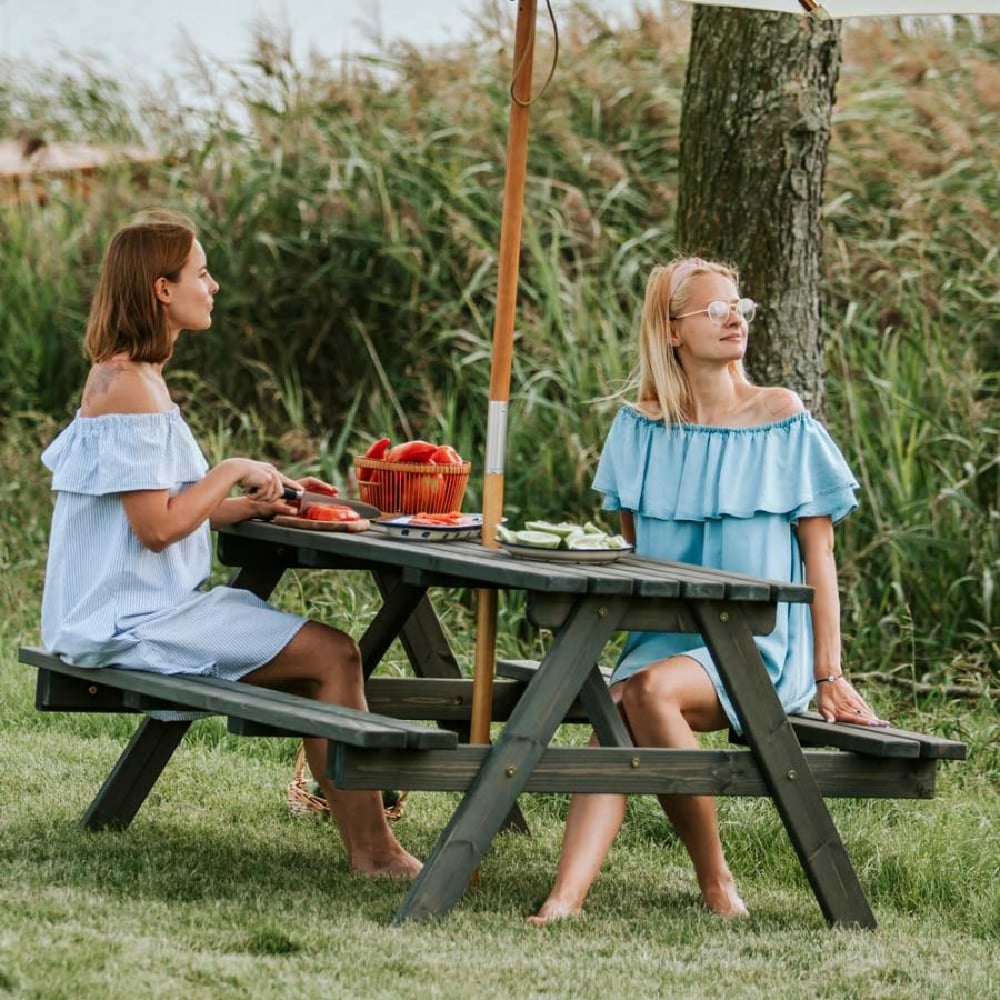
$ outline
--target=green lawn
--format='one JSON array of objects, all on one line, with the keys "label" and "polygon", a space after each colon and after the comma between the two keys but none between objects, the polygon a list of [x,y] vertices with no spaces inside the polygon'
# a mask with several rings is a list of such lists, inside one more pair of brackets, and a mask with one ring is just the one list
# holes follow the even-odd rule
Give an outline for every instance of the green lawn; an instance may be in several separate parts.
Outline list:
[{"label": "green lawn", "polygon": [[[748,922],[725,924],[699,910],[689,865],[650,797],[633,800],[625,829],[595,887],[583,919],[538,931],[523,919],[542,898],[556,864],[565,798],[527,795],[521,801],[534,835],[500,837],[483,866],[481,880],[445,921],[394,928],[388,923],[405,890],[399,883],[352,878],[335,834],[326,822],[290,818],[284,799],[295,749],[292,741],[240,741],[226,735],[218,719],[196,724],[128,832],[92,834],[79,827],[78,818],[115,759],[134,721],[131,717],[41,715],[32,708],[33,671],[17,664],[7,643],[0,664],[0,996],[41,998],[404,997],[988,997],[1000,994],[1000,812],[997,722],[990,711],[957,715],[955,708],[898,721],[970,739],[972,759],[943,766],[939,797],[929,802],[833,802],[834,814],[881,924],[877,932],[828,931],[772,807],[761,800],[727,800],[720,805],[729,859],[754,916]],[[397,833],[409,848],[426,857],[455,799],[451,795],[412,794]]]}]

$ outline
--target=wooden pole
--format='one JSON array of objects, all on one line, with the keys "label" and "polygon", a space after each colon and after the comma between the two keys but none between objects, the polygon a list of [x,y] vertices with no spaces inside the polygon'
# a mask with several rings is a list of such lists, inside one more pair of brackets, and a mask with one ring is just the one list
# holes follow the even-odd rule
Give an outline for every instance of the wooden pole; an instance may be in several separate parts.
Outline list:
[{"label": "wooden pole", "polygon": [[[482,545],[496,548],[495,534],[502,517],[505,450],[514,324],[516,309],[527,151],[537,0],[519,0],[513,66],[515,72],[509,118],[507,165],[503,197],[496,310],[493,331],[485,472],[484,476]],[[477,627],[470,725],[471,743],[489,743],[495,658],[497,595],[496,590],[478,590]]]}]

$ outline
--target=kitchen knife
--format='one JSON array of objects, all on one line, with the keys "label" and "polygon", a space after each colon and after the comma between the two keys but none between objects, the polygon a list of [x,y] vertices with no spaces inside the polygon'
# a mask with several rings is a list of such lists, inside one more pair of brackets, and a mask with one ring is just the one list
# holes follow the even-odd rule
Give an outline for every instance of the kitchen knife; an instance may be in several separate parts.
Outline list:
[{"label": "kitchen knife", "polygon": [[348,499],[338,496],[333,496],[286,486],[283,491],[282,499],[290,501],[298,501],[300,505],[300,511],[304,513],[311,506],[337,506],[350,508],[358,513],[364,518],[378,518],[382,512],[376,507],[360,501]]}]

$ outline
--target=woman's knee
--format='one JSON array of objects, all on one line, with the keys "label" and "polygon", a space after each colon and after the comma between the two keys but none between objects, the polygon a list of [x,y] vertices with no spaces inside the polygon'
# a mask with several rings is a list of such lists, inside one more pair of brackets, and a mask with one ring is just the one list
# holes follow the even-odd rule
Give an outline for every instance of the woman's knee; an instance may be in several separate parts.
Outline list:
[{"label": "woman's knee", "polygon": [[317,646],[316,659],[326,668],[331,668],[361,674],[362,662],[359,646],[352,637],[340,630],[315,621],[309,621],[306,626],[312,633],[312,637]]},{"label": "woman's knee", "polygon": [[678,690],[667,667],[658,664],[639,671],[628,678],[624,683],[621,698],[621,704],[627,716],[634,717],[640,713],[647,712],[652,708],[661,712],[680,711],[681,707],[678,702]]},{"label": "woman's knee", "polygon": [[678,656],[652,665],[634,674],[624,683],[621,701],[627,717],[633,719],[652,718],[666,719],[669,715],[678,715],[694,730],[707,732],[724,728],[728,723],[711,679],[699,662],[690,657]]},{"label": "woman's knee", "polygon": [[309,620],[286,648],[299,669],[319,679],[333,671],[361,677],[361,655],[357,643],[346,633],[319,622]]}]

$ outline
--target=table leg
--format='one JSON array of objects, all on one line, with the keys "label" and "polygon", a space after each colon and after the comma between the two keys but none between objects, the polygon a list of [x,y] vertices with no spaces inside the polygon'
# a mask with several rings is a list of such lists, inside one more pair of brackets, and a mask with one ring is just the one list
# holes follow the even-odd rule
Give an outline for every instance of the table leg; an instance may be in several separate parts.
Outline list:
[{"label": "table leg", "polygon": [[608,685],[596,662],[581,688],[579,695],[580,701],[592,724],[600,745],[605,748],[620,747],[629,747],[633,745],[631,736],[617,707],[610,696]]},{"label": "table leg", "polygon": [[394,918],[395,923],[444,915],[457,902],[553,735],[589,675],[612,631],[616,628],[627,606],[624,598],[585,597],[577,603],[490,752]]},{"label": "table leg", "polygon": [[230,587],[247,590],[263,600],[268,600],[271,594],[279,582],[284,571],[284,567],[267,564],[253,564],[240,567],[232,576],[226,585]]},{"label": "table leg", "polygon": [[[423,599],[419,600],[401,628],[399,637],[416,676],[426,678],[462,678],[462,673],[452,653],[439,621],[425,593]],[[397,586],[402,586],[400,574],[382,569],[373,569],[372,572],[383,599],[387,600]]]},{"label": "table leg", "polygon": [[[373,575],[384,601],[383,609],[392,604],[398,611],[386,619],[384,633],[376,633],[369,642],[369,636],[381,616],[381,611],[360,642],[366,678],[370,676],[391,642],[398,635],[416,676],[423,678],[459,679],[463,676],[425,590],[402,583],[401,574],[384,570],[373,570]],[[515,800],[502,826],[503,830],[526,834],[531,832],[526,820]],[[469,724],[464,723],[450,723],[445,727],[456,731],[461,742],[469,741]],[[384,647],[375,659],[376,648],[384,642]]]},{"label": "table leg", "polygon": [[826,920],[832,925],[873,928],[878,925],[792,728],[772,686],[740,605],[700,600],[692,605],[701,631],[742,724],[744,736],[756,760]]},{"label": "table leg", "polygon": [[128,826],[191,725],[190,721],[168,722],[145,718],[139,725],[119,759],[84,815],[82,822],[88,829],[97,830],[107,827],[124,828]]},{"label": "table leg", "polygon": [[[414,587],[403,583],[398,576],[378,581],[383,600],[383,605],[359,642],[365,680],[370,677],[381,661],[393,641],[399,635],[420,604],[427,604],[426,588]],[[406,650],[418,676],[424,676],[418,670],[412,654]],[[455,670],[460,674],[456,665]]]}]

